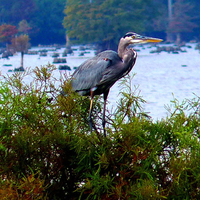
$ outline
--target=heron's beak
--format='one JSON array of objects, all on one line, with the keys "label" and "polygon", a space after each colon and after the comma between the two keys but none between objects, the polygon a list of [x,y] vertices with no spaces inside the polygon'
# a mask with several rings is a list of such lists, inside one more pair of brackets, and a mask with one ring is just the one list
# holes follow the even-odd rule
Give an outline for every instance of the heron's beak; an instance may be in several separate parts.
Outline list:
[{"label": "heron's beak", "polygon": [[145,43],[153,42],[152,43],[158,42],[162,42],[164,40],[157,38],[155,38],[147,37],[141,40]]},{"label": "heron's beak", "polygon": [[161,42],[164,40],[157,38],[148,37],[144,36],[138,35],[132,39],[132,41],[133,45],[135,43],[141,44],[139,43],[152,43]]}]

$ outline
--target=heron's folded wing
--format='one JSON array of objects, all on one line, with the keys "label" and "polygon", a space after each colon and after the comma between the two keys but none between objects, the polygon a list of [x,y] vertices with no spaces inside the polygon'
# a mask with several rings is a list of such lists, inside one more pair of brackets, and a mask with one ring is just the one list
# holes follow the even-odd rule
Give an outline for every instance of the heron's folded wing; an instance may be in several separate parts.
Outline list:
[{"label": "heron's folded wing", "polygon": [[76,91],[87,90],[96,86],[99,84],[108,68],[110,68],[112,64],[113,65],[121,60],[116,52],[110,50],[99,53],[97,56],[86,61],[82,64],[79,67],[74,73],[72,76],[72,88]]},{"label": "heron's folded wing", "polygon": [[130,51],[130,55],[129,57],[131,62],[130,63],[130,64],[123,61],[119,58],[118,60],[116,56],[112,61],[111,65],[104,70],[102,76],[102,77],[98,85],[98,86],[107,85],[109,87],[110,87],[118,80],[128,74],[134,65],[136,59],[137,58],[132,55],[133,53],[134,52]]},{"label": "heron's folded wing", "polygon": [[78,69],[72,76],[72,88],[76,91],[87,90],[94,87],[98,84],[102,77],[103,71],[108,67],[110,63],[109,60],[101,59],[90,59],[82,64]]}]

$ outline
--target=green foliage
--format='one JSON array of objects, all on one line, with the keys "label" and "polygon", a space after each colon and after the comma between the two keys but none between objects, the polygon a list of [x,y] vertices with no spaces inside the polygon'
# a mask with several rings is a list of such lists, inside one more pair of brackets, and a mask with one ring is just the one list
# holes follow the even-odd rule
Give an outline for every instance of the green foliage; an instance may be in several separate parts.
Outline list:
[{"label": "green foliage", "polygon": [[27,177],[24,176],[24,177],[18,180],[14,180],[12,179],[6,180],[1,183],[0,194],[1,199],[4,200],[13,200],[20,199],[41,200],[45,200],[49,199],[46,194],[45,191],[47,188],[47,186],[44,186],[44,180],[40,180],[40,177],[36,174],[32,174]]},{"label": "green foliage", "polygon": [[[107,137],[103,136],[101,124],[103,99],[95,97],[93,118],[98,130],[91,132],[88,123],[89,98],[80,96],[72,91],[67,77],[62,77],[58,81],[52,76],[55,66],[49,65],[45,67],[38,67],[33,70],[22,73],[17,73],[9,77],[2,77],[0,91],[0,199],[102,199],[139,199],[200,199],[199,189],[200,185],[200,169],[199,165],[200,159],[200,146],[199,142],[200,128],[199,105],[200,97],[180,103],[175,98],[172,102],[173,106],[168,107],[169,117],[160,121],[153,122],[142,110],[142,105],[145,101],[129,82],[130,78],[121,82],[124,87],[116,109],[113,113],[107,112],[106,125]],[[30,84],[23,81],[28,77],[33,79]]]}]

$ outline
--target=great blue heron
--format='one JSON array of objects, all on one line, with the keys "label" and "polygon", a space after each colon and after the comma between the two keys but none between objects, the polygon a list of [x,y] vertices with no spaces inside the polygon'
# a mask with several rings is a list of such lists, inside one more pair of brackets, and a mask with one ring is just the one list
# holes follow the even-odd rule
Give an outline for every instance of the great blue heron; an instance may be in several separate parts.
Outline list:
[{"label": "great blue heron", "polygon": [[107,50],[100,53],[96,56],[86,61],[78,67],[78,69],[73,73],[72,78],[72,88],[81,95],[87,95],[91,97],[89,112],[89,120],[90,128],[92,129],[93,122],[91,117],[93,100],[94,96],[104,94],[104,99],[103,118],[102,123],[104,131],[104,135],[106,136],[105,127],[105,118],[106,102],[109,91],[115,82],[129,73],[133,67],[135,63],[137,55],[136,51],[131,48],[127,49],[130,44],[138,44],[152,42],[161,42],[161,39],[142,36],[138,34],[132,32],[128,32],[125,36],[120,39],[118,47],[118,52]]}]

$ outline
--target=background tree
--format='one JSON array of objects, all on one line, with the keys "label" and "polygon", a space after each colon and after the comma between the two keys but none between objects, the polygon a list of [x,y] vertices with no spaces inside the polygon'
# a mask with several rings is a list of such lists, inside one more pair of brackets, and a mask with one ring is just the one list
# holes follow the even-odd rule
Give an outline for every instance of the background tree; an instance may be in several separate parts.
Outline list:
[{"label": "background tree", "polygon": [[88,1],[69,0],[66,5],[64,22],[64,26],[69,37],[77,39],[81,42],[96,42],[102,46],[102,50],[107,49],[116,49],[118,42],[119,38],[124,34],[129,31],[141,32],[145,32],[149,25],[153,18],[149,19],[152,14],[156,19],[157,13],[155,7],[156,6],[152,6],[154,1],[130,1],[126,0],[122,1],[118,0],[112,0],[114,1],[107,0],[103,1],[99,0],[94,1],[91,3]]},{"label": "background tree", "polygon": [[0,42],[5,43],[9,43],[14,35],[19,31],[17,30],[16,26],[13,26],[9,24],[4,24],[0,26]]},{"label": "background tree", "polygon": [[18,30],[19,32],[24,34],[28,34],[31,30],[32,29],[26,20],[23,20],[19,22]]},{"label": "background tree", "polygon": [[[120,37],[126,32],[130,30],[148,35],[164,38],[169,29],[168,18],[168,0],[139,0],[135,1],[121,0],[92,0],[94,1],[86,0],[68,0],[66,4],[66,0],[31,0],[27,1],[21,0],[9,0],[3,1],[0,1],[0,25],[7,24],[18,26],[20,21],[25,20],[32,29],[29,33],[33,45],[44,44],[52,44],[57,43],[64,44],[66,40],[65,33],[69,34],[70,39],[75,39],[80,42],[84,43],[93,42],[97,42],[106,48],[116,48],[116,45]],[[200,38],[200,18],[198,10],[200,9],[200,0],[184,0],[185,5],[189,2],[194,7],[188,10],[187,6],[182,10],[190,17],[189,21],[199,26],[192,29],[192,32],[185,31],[180,33],[182,38],[187,41],[196,38]],[[173,0],[172,3],[177,2]],[[63,23],[65,27],[61,24]]]},{"label": "background tree", "polygon": [[34,0],[25,1],[23,0],[18,0],[17,2],[16,0],[12,7],[12,12],[15,17],[16,18],[12,19],[16,21],[16,23],[20,23],[18,22],[22,20],[26,20],[28,21],[32,18],[33,14],[35,11],[35,4]]},{"label": "background tree", "polygon": [[33,34],[30,34],[32,43],[49,44],[60,43],[64,43],[65,41],[65,30],[62,24],[64,16],[63,12],[65,7],[66,1],[67,0],[59,0],[53,1],[55,0],[34,0],[36,9],[33,16],[32,21],[30,24],[33,30],[32,29]]},{"label": "background tree", "polygon": [[171,21],[169,23],[169,32],[174,33],[176,37],[176,43],[178,43],[178,45],[181,41],[181,34],[184,33],[191,32],[195,29],[193,28],[197,28],[198,26],[194,21],[193,22],[194,18],[192,15],[193,8],[192,4],[183,0],[176,0],[173,6],[173,13]]},{"label": "background tree", "polygon": [[63,22],[64,15],[63,11],[65,7],[66,0],[41,0],[43,1],[37,0],[31,0],[27,1],[21,0],[17,1],[13,0],[9,0],[5,1],[0,1],[0,23],[2,22],[4,23],[18,25],[20,21],[25,20],[27,21],[29,25],[32,29],[31,30],[30,36],[32,39],[32,43],[36,44],[63,43],[65,42],[65,31],[62,25],[62,20]]},{"label": "background tree", "polygon": [[21,0],[16,1],[14,0],[7,0],[5,1],[0,1],[0,11],[1,21],[4,23],[17,25],[21,20],[25,20],[30,21],[30,20],[33,16],[32,15],[35,11],[35,0],[31,0],[27,1]]},{"label": "background tree", "polygon": [[20,68],[23,69],[23,62],[24,54],[28,49],[30,46],[29,41],[30,39],[28,35],[21,35],[12,39],[12,45],[14,49],[18,52],[21,52],[21,63]]}]

